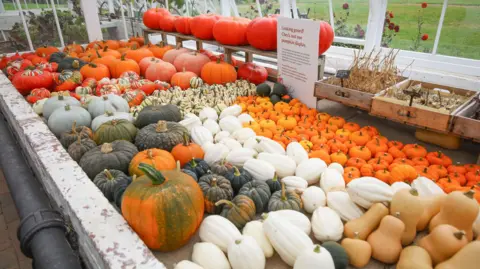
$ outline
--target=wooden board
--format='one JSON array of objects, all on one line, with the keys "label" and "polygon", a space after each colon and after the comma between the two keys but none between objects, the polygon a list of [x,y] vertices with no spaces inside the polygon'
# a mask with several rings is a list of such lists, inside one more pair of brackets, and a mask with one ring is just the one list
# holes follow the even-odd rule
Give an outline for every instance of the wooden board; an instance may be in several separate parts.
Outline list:
[{"label": "wooden board", "polygon": [[466,106],[461,107],[459,111],[453,116],[452,125],[452,133],[459,135],[466,138],[470,138],[475,141],[480,142],[480,120],[478,120],[471,118],[474,114],[476,110],[480,109],[480,104],[474,100],[472,100],[465,105]]},{"label": "wooden board", "polygon": [[368,93],[352,89],[345,88],[343,87],[325,83],[326,79],[316,82],[314,96],[318,98],[322,98],[338,102],[348,106],[356,107],[365,110],[369,111],[371,107],[372,103],[372,99],[376,94]]}]

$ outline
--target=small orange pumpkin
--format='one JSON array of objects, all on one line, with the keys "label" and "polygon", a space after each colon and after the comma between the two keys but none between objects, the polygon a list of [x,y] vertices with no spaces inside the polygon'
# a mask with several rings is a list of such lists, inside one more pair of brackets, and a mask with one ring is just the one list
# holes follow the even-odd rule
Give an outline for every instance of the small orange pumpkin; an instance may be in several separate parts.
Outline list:
[{"label": "small orange pumpkin", "polygon": [[173,86],[177,86],[184,90],[190,88],[190,80],[195,77],[197,77],[197,75],[195,73],[188,71],[183,70],[183,72],[178,72],[173,75],[171,79],[171,85]]},{"label": "small orange pumpkin", "polygon": [[424,147],[417,144],[408,144],[404,146],[402,150],[406,155],[409,159],[416,157],[424,157],[427,155],[427,151]]},{"label": "small orange pumpkin", "polygon": [[346,167],[344,170],[343,177],[345,181],[346,185],[347,184],[351,181],[357,178],[361,177],[361,174],[359,169],[355,167]]},{"label": "small orange pumpkin", "polygon": [[110,78],[110,72],[108,67],[102,64],[88,63],[90,64],[84,65],[80,70],[81,75],[82,74],[83,78],[93,78],[97,80],[98,81],[104,78]]},{"label": "small orange pumpkin", "polygon": [[394,158],[390,153],[386,152],[379,152],[375,154],[375,158],[380,158],[385,161],[389,164],[393,162]]},{"label": "small orange pumpkin", "polygon": [[366,164],[361,167],[360,172],[363,177],[369,176],[370,177],[374,176],[375,170],[374,172],[373,166],[369,164]]},{"label": "small orange pumpkin", "polygon": [[341,164],[343,166],[344,166],[348,159],[347,155],[344,153],[340,151],[338,151],[336,152],[331,154],[330,157],[332,162],[335,162]]},{"label": "small orange pumpkin", "polygon": [[348,122],[343,125],[343,127],[344,129],[350,131],[352,133],[356,131],[360,130],[360,125],[358,125],[357,123],[349,122]]},{"label": "small orange pumpkin", "polygon": [[389,141],[387,144],[389,148],[390,148],[394,147],[400,150],[403,149],[404,144],[402,142],[398,141]]},{"label": "small orange pumpkin", "polygon": [[349,150],[349,155],[352,157],[357,157],[362,159],[366,161],[370,160],[372,155],[371,151],[366,147],[362,146],[357,146],[355,147],[354,147]]},{"label": "small orange pumpkin", "polygon": [[377,139],[373,139],[368,142],[367,142],[365,146],[371,151],[372,155],[374,155],[379,152],[386,152],[388,151],[388,147],[386,143],[382,142],[381,142],[379,138],[375,138]]},{"label": "small orange pumpkin", "polygon": [[427,154],[425,158],[429,161],[430,164],[437,164],[442,165],[446,167],[450,166],[452,163],[452,162],[451,158],[450,158],[440,151],[436,151],[438,152],[431,152]]},{"label": "small orange pumpkin", "polygon": [[179,144],[174,147],[173,148],[171,153],[175,160],[180,162],[181,167],[184,167],[183,166],[194,158],[203,159],[204,155],[204,152],[202,148],[197,144],[193,143],[190,141],[190,137],[185,132],[184,137],[184,142]]},{"label": "small orange pumpkin", "polygon": [[138,177],[144,175],[144,173],[140,168],[139,170],[139,165],[142,163],[150,165],[159,170],[172,170],[176,168],[176,163],[174,158],[171,153],[167,151],[159,149],[147,149],[136,154],[131,161],[129,167],[129,172],[131,176],[135,175]]},{"label": "small orange pumpkin", "polygon": [[364,159],[356,157],[352,157],[347,161],[346,166],[351,167],[357,167],[355,168],[360,169],[363,165],[367,163]]},{"label": "small orange pumpkin", "polygon": [[459,163],[455,164],[453,164],[447,167],[447,171],[450,173],[456,172],[460,174],[466,174],[467,170],[464,165],[462,165]]},{"label": "small orange pumpkin", "polygon": [[375,171],[374,176],[376,178],[384,182],[389,184],[392,181],[390,172],[386,169],[381,170]]},{"label": "small orange pumpkin", "polygon": [[370,139],[370,136],[366,133],[360,130],[352,133],[351,134],[349,138],[359,146],[365,146]]},{"label": "small orange pumpkin", "polygon": [[218,60],[216,61],[208,62],[202,67],[201,72],[201,77],[204,82],[211,85],[216,84],[225,84],[230,82],[234,82],[237,78],[237,73],[235,69],[232,65],[222,61]]},{"label": "small orange pumpkin", "polygon": [[391,177],[391,179],[389,183],[392,184],[395,182],[408,182],[410,183],[417,178],[418,174],[418,172],[412,166],[404,164],[398,164],[390,171]]}]

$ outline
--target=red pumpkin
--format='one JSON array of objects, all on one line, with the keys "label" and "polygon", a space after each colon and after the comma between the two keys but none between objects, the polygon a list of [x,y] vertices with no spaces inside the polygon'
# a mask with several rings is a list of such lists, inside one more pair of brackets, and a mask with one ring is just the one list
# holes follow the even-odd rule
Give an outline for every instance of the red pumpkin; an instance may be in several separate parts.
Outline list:
[{"label": "red pumpkin", "polygon": [[228,18],[223,18],[219,20],[214,24],[213,31],[213,35],[216,41],[222,44],[235,46],[244,45],[248,44],[246,37],[246,31],[249,24],[251,20],[245,18],[237,17],[226,17]]},{"label": "red pumpkin", "polygon": [[170,13],[167,9],[161,8],[151,8],[146,11],[143,15],[143,21],[144,25],[151,29],[160,29],[159,22],[163,16],[167,16],[171,14]]},{"label": "red pumpkin", "polygon": [[37,48],[35,52],[37,56],[44,57],[48,58],[51,54],[55,52],[59,52],[59,49],[55,47],[51,46],[44,46]]},{"label": "red pumpkin", "polygon": [[148,57],[144,58],[139,62],[140,72],[141,75],[144,76],[146,70],[150,64],[161,62],[162,60],[158,58],[154,57]]},{"label": "red pumpkin", "polygon": [[178,17],[179,16],[168,15],[170,16],[164,16],[160,19],[159,24],[161,30],[168,32],[175,32],[175,22]]},{"label": "red pumpkin", "polygon": [[6,67],[10,60],[10,57],[4,56],[2,56],[0,62],[0,69],[4,69]]},{"label": "red pumpkin", "polygon": [[330,24],[324,21],[320,21],[319,44],[319,48],[318,53],[319,57],[321,55],[328,50],[333,42],[334,37],[334,33],[333,29],[330,25]]},{"label": "red pumpkin", "polygon": [[189,53],[183,53],[177,56],[175,59],[173,64],[178,72],[184,71],[189,71],[195,73],[197,76],[200,75],[202,69],[204,65],[211,61],[210,60],[209,58],[203,54],[195,52],[191,52]]},{"label": "red pumpkin", "polygon": [[169,82],[174,74],[176,73],[176,71],[175,67],[171,64],[167,62],[158,62],[160,63],[155,63],[150,65],[146,70],[145,74],[145,78],[150,80],[152,81],[161,80],[159,81]]},{"label": "red pumpkin", "polygon": [[243,64],[238,70],[238,78],[247,80],[248,81],[257,85],[262,83],[266,81],[268,75],[267,70],[263,67],[255,64],[251,62],[250,62]]},{"label": "red pumpkin", "polygon": [[247,28],[246,32],[246,36],[249,44],[254,47],[258,49],[265,50],[276,50],[277,46],[277,18],[273,16],[268,17],[258,18],[251,21]]},{"label": "red pumpkin", "polygon": [[27,97],[26,100],[30,103],[34,103],[39,100],[43,99],[48,98],[52,95],[51,94],[49,90],[45,88],[35,88],[37,89],[33,89]]},{"label": "red pumpkin", "polygon": [[215,14],[203,14],[193,18],[190,23],[190,28],[193,35],[198,38],[206,40],[211,40],[214,38],[213,35],[213,28],[215,24],[221,17]]},{"label": "red pumpkin", "polygon": [[21,71],[17,73],[13,76],[12,83],[22,95],[29,95],[30,91],[36,88],[46,88],[48,89],[52,87],[53,83],[53,77],[51,73],[47,71],[33,70],[26,69],[28,70]]},{"label": "red pumpkin", "polygon": [[190,22],[192,19],[192,17],[177,17],[177,18],[175,21],[175,28],[176,32],[187,35],[191,35]]},{"label": "red pumpkin", "polygon": [[190,86],[190,81],[193,77],[197,77],[197,74],[193,73],[194,72],[187,71],[183,70],[185,71],[175,73],[172,77],[171,80],[171,85],[180,87],[181,89],[185,90],[189,88]]},{"label": "red pumpkin", "polygon": [[180,54],[190,52],[188,49],[177,46],[175,49],[172,49],[165,52],[163,56],[162,60],[170,63],[173,64],[175,60]]}]

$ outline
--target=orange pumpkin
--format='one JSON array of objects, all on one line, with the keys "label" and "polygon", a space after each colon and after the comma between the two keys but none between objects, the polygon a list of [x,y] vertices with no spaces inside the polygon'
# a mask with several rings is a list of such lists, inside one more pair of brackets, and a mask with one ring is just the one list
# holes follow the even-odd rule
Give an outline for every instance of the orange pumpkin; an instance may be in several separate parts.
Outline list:
[{"label": "orange pumpkin", "polygon": [[296,119],[293,117],[286,116],[282,118],[280,118],[277,122],[277,124],[281,126],[287,130],[293,130],[295,127],[297,123]]},{"label": "orange pumpkin", "polygon": [[184,90],[190,88],[190,82],[192,78],[197,77],[197,76],[195,73],[183,70],[185,71],[181,72],[178,72],[173,75],[171,79],[171,85],[173,86],[177,86]]},{"label": "orange pumpkin", "polygon": [[367,163],[367,161],[361,158],[357,157],[352,157],[347,161],[346,166],[351,167],[357,167],[355,168],[360,169],[363,165]]},{"label": "orange pumpkin", "polygon": [[386,143],[382,142],[381,142],[379,138],[375,138],[377,139],[373,139],[368,142],[367,142],[365,146],[371,151],[372,155],[374,155],[379,152],[386,152],[388,151],[388,147]]},{"label": "orange pumpkin", "polygon": [[277,131],[276,130],[276,123],[274,121],[267,119],[263,120],[262,119],[259,123],[260,127],[268,129],[272,131],[273,132]]},{"label": "orange pumpkin", "polygon": [[388,153],[392,155],[393,158],[405,158],[407,156],[403,151],[396,147],[390,147],[388,151]]},{"label": "orange pumpkin", "polygon": [[124,72],[131,71],[136,73],[140,75],[140,69],[138,63],[133,60],[129,59],[126,59],[123,55],[120,59],[115,62],[112,72],[112,77],[117,78],[119,78]]},{"label": "orange pumpkin", "polygon": [[329,118],[328,123],[331,124],[332,124],[338,127],[339,129],[342,128],[345,123],[346,122],[344,118],[336,116]]},{"label": "orange pumpkin", "polygon": [[269,129],[260,127],[257,131],[255,131],[258,136],[263,136],[271,139],[272,137],[273,139],[273,132]]},{"label": "orange pumpkin", "polygon": [[370,139],[370,136],[366,133],[360,130],[352,133],[351,134],[349,138],[359,146],[365,146]]},{"label": "orange pumpkin", "polygon": [[444,166],[440,165],[430,165],[429,168],[431,171],[435,171],[439,176],[441,178],[446,177],[448,175],[448,171],[447,170]]},{"label": "orange pumpkin", "polygon": [[416,157],[424,157],[427,155],[427,151],[424,147],[417,144],[408,144],[404,146],[402,150],[406,155],[409,159]]},{"label": "orange pumpkin", "polygon": [[429,161],[430,164],[437,164],[442,165],[446,167],[450,166],[452,163],[452,162],[451,158],[450,158],[440,151],[436,152],[431,152],[427,154],[425,158]]},{"label": "orange pumpkin", "polygon": [[341,141],[339,141],[335,138],[331,140],[326,144],[330,147],[330,152],[333,153],[340,151],[344,153],[348,153],[348,149],[349,150]]},{"label": "orange pumpkin", "polygon": [[84,65],[80,70],[81,75],[82,74],[83,78],[93,78],[97,80],[98,81],[104,78],[110,78],[110,72],[108,67],[102,64],[88,63],[90,64]]},{"label": "orange pumpkin", "polygon": [[375,135],[377,136],[373,136],[372,139],[373,140],[377,140],[378,138],[379,142],[386,144],[384,145],[387,145],[387,148],[389,148],[388,145],[389,140],[385,136],[379,135]]},{"label": "orange pumpkin", "polygon": [[152,52],[146,48],[141,48],[135,49],[137,48],[132,48],[132,49],[126,52],[125,55],[125,56],[127,59],[131,59],[137,62],[138,64],[143,58],[148,57],[152,57],[154,56]]},{"label": "orange pumpkin", "polygon": [[376,127],[370,126],[365,126],[360,129],[360,130],[366,133],[371,137],[373,137],[377,135],[379,135],[379,133]]},{"label": "orange pumpkin", "polygon": [[243,18],[239,17],[226,17],[218,20],[214,25],[212,30],[213,36],[218,43],[226,45],[239,46],[248,44],[246,37],[246,33],[247,27],[250,23],[250,19]]},{"label": "orange pumpkin", "polygon": [[138,35],[138,32],[136,36],[133,36],[129,38],[129,42],[136,42],[141,46],[145,45],[144,44],[144,38]]},{"label": "orange pumpkin", "polygon": [[156,45],[149,44],[147,48],[147,49],[151,51],[154,57],[161,59],[162,59],[165,53],[170,50],[174,48],[174,47],[169,45],[165,45],[165,43],[163,40]]},{"label": "orange pumpkin", "polygon": [[351,181],[357,178],[361,177],[361,175],[360,170],[356,167],[346,167],[344,170],[343,178],[344,178],[346,184],[347,184]]},{"label": "orange pumpkin", "polygon": [[154,81],[159,80],[167,83],[171,81],[171,79],[176,72],[176,71],[175,67],[171,64],[167,62],[161,62],[153,63],[146,69],[145,74],[145,78],[149,80]]},{"label": "orange pumpkin", "polygon": [[344,153],[340,151],[338,151],[336,152],[331,154],[330,157],[332,162],[335,162],[341,164],[343,166],[345,165],[348,159],[347,155]]},{"label": "orange pumpkin", "polygon": [[386,169],[381,170],[376,171],[375,170],[374,177],[384,182],[389,184],[392,180],[390,172]]},{"label": "orange pumpkin", "polygon": [[458,181],[454,180],[449,177],[445,177],[447,178],[442,178],[440,179],[436,182],[438,186],[439,186],[447,193],[449,193],[456,190],[461,187],[460,183]]},{"label": "orange pumpkin", "polygon": [[237,78],[237,72],[233,66],[223,61],[218,60],[206,63],[201,70],[201,77],[205,83],[212,85],[215,84],[225,84],[230,82],[234,82]]},{"label": "orange pumpkin", "polygon": [[119,58],[121,57],[121,53],[118,51],[112,49],[108,49],[108,47],[104,47],[103,50],[98,51],[98,49],[96,52],[94,56],[94,57],[98,56],[98,54],[102,56],[107,56],[109,55],[114,57],[118,59]]},{"label": "orange pumpkin", "polygon": [[447,167],[447,171],[450,173],[456,172],[457,173],[462,174],[466,174],[467,170],[464,165],[462,165],[459,163],[455,164],[453,164]]},{"label": "orange pumpkin", "polygon": [[129,167],[129,172],[131,176],[135,175],[138,177],[144,175],[144,172],[138,167],[142,163],[151,165],[157,169],[166,170],[171,170],[176,168],[176,163],[174,158],[171,153],[167,151],[159,149],[147,149],[136,154],[131,161]]},{"label": "orange pumpkin", "polygon": [[368,164],[372,165],[374,171],[384,170],[388,169],[389,165],[389,163],[380,157],[376,157],[378,158],[374,158],[368,161]]},{"label": "orange pumpkin", "polygon": [[162,60],[158,58],[154,57],[145,57],[139,62],[140,72],[141,75],[144,76],[147,68],[152,64],[155,63],[162,62]]},{"label": "orange pumpkin", "polygon": [[435,181],[439,180],[439,176],[437,172],[432,170],[433,169],[429,169],[429,167],[423,166],[414,166],[414,167],[417,171],[419,175],[430,179],[434,181]]},{"label": "orange pumpkin", "polygon": [[347,140],[349,141],[344,142],[345,146],[349,149],[348,150],[352,148],[353,147],[357,146],[357,144],[351,140]]},{"label": "orange pumpkin", "polygon": [[465,177],[468,181],[469,186],[470,185],[480,183],[480,168],[479,170],[467,172],[465,175]]},{"label": "orange pumpkin", "polygon": [[204,155],[204,152],[202,148],[197,144],[190,142],[190,138],[186,133],[184,136],[184,142],[175,146],[172,150],[171,154],[173,155],[174,159],[180,162],[181,167],[184,167],[183,166],[194,158],[203,159]]},{"label": "orange pumpkin", "polygon": [[412,161],[415,167],[417,165],[429,166],[430,164],[428,160],[426,158],[422,157],[414,157],[413,159],[412,157]]},{"label": "orange pumpkin", "polygon": [[324,150],[310,150],[312,149],[308,150],[308,154],[309,158],[318,158],[323,160],[326,164],[330,164],[331,162],[331,158],[328,152]]},{"label": "orange pumpkin", "polygon": [[364,164],[360,169],[360,174],[361,172],[362,177],[369,176],[369,177],[373,177],[375,172],[372,165],[368,164]]},{"label": "orange pumpkin", "polygon": [[472,164],[465,164],[465,166],[466,172],[470,172],[472,171],[474,172],[480,169],[480,165]]},{"label": "orange pumpkin", "polygon": [[323,122],[328,122],[328,120],[329,120],[331,116],[327,113],[323,112],[319,113],[318,113],[316,117],[318,121]]},{"label": "orange pumpkin", "polygon": [[412,166],[404,164],[400,164],[398,165],[397,165],[392,169],[390,173],[391,175],[391,179],[389,183],[392,184],[395,182],[411,182],[417,178],[418,174],[416,170]]},{"label": "orange pumpkin", "polygon": [[128,103],[130,108],[131,107],[132,107],[140,105],[142,103],[146,96],[145,92],[137,89],[138,90],[132,90],[125,92],[122,96]]},{"label": "orange pumpkin", "polygon": [[400,150],[403,148],[404,144],[402,142],[398,141],[389,141],[387,144],[389,148],[395,147],[396,148]]},{"label": "orange pumpkin", "polygon": [[393,162],[394,158],[390,153],[386,152],[379,152],[375,154],[375,158],[380,158],[384,161],[385,161],[389,164]]},{"label": "orange pumpkin", "polygon": [[362,159],[366,161],[370,160],[372,155],[371,151],[366,147],[362,146],[357,146],[355,147],[354,147],[349,150],[349,155],[352,157],[357,157]]},{"label": "orange pumpkin", "polygon": [[412,166],[416,165],[415,164],[413,161],[405,158],[397,158],[391,163],[393,164],[397,163],[402,164],[406,164]]},{"label": "orange pumpkin", "polygon": [[90,62],[97,64],[102,64],[108,67],[111,74],[117,60],[114,56],[108,55],[104,56],[98,55],[98,57]]},{"label": "orange pumpkin", "polygon": [[456,181],[460,183],[460,185],[464,186],[467,182],[467,180],[465,176],[456,172],[452,172],[454,173],[449,173],[447,177],[451,178],[451,179]]},{"label": "orange pumpkin", "polygon": [[327,129],[324,130],[320,132],[320,134],[321,136],[326,138],[328,140],[333,139],[335,136],[335,131],[332,131],[327,128]]},{"label": "orange pumpkin", "polygon": [[347,130],[352,133],[356,131],[360,130],[360,125],[359,125],[356,123],[350,122],[348,122],[344,124],[343,128],[346,130]]}]

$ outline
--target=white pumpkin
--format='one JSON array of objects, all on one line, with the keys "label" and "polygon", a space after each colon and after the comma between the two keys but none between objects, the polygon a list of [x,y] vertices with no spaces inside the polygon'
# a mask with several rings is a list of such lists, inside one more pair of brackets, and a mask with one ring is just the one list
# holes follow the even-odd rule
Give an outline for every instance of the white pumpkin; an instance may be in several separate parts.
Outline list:
[{"label": "white pumpkin", "polygon": [[263,225],[264,232],[274,248],[284,262],[291,266],[293,266],[298,256],[305,251],[313,247],[313,243],[309,236],[297,227],[292,225],[283,218],[277,214],[264,214],[261,216],[265,219]]},{"label": "white pumpkin", "polygon": [[302,147],[300,143],[296,142],[290,142],[287,146],[286,150],[286,154],[295,161],[297,165],[298,165],[305,160],[309,159],[308,154],[304,148]]},{"label": "white pumpkin", "polygon": [[79,106],[73,106],[67,105],[64,107],[60,107],[55,110],[50,116],[47,124],[49,128],[56,136],[60,136],[64,132],[71,131],[74,121],[77,126],[85,126],[90,127],[91,123],[91,117],[89,113],[83,107]]},{"label": "white pumpkin", "polygon": [[230,136],[239,142],[243,144],[248,139],[256,136],[256,134],[252,129],[248,128],[242,128],[237,130]]},{"label": "white pumpkin", "polygon": [[360,177],[349,182],[347,186],[347,191],[350,196],[351,200],[358,205],[366,209],[370,208],[373,204],[378,203],[383,203],[387,205],[392,199],[394,193],[392,189],[389,185],[382,181],[376,178],[372,177]]},{"label": "white pumpkin", "polygon": [[312,228],[314,236],[316,239],[323,242],[328,241],[338,241],[342,238],[343,234],[344,228],[342,221],[339,215],[332,209],[328,207],[319,207],[312,213]]},{"label": "white pumpkin", "polygon": [[184,261],[181,261],[175,265],[174,269],[204,269],[204,268],[192,262],[187,260],[182,260]]},{"label": "white pumpkin", "polygon": [[214,135],[220,131],[220,128],[218,124],[215,120],[210,119],[206,119],[203,123],[203,127],[204,127],[209,130],[212,135]]},{"label": "white pumpkin", "polygon": [[251,122],[254,121],[253,117],[250,115],[246,113],[243,113],[241,114],[237,117],[242,124],[245,123]]},{"label": "white pumpkin", "polygon": [[248,148],[257,150],[258,144],[259,144],[261,140],[257,139],[257,137],[253,137],[248,139],[243,143],[243,147],[246,148]]},{"label": "white pumpkin", "polygon": [[222,119],[229,116],[233,116],[236,117],[240,115],[242,111],[242,107],[236,104],[231,106],[230,106],[222,110],[222,111],[219,118]]},{"label": "white pumpkin", "polygon": [[188,119],[193,118],[200,120],[200,118],[196,115],[192,113],[188,113],[184,115],[184,119]]},{"label": "white pumpkin", "polygon": [[333,258],[328,250],[324,248],[319,245],[315,245],[312,249],[309,249],[299,255],[294,265],[294,269],[310,269],[314,268],[331,269],[335,269]]},{"label": "white pumpkin", "polygon": [[225,137],[227,138],[224,138],[218,143],[223,144],[226,146],[231,150],[238,149],[242,148],[242,145],[236,140],[230,137]]},{"label": "white pumpkin", "polygon": [[309,183],[307,184],[315,184],[319,182],[322,173],[327,167],[326,163],[322,160],[318,158],[311,158],[306,160],[305,160],[297,166],[295,173],[295,175],[304,179]]},{"label": "white pumpkin", "polygon": [[216,133],[214,137],[214,141],[215,143],[219,143],[221,140],[230,136],[230,133],[226,131],[221,131],[217,133]]},{"label": "white pumpkin", "polygon": [[249,159],[244,163],[244,167],[243,168],[252,175],[253,179],[265,181],[274,177],[275,173],[275,169],[272,165],[265,161],[256,159]]},{"label": "white pumpkin", "polygon": [[237,148],[229,152],[226,158],[226,161],[232,164],[232,165],[242,167],[246,161],[247,161],[254,158],[257,154],[256,150],[244,148]]},{"label": "white pumpkin", "polygon": [[264,152],[277,154],[284,155],[286,154],[285,150],[282,145],[275,141],[267,138],[263,138],[265,139],[260,139],[260,140],[256,148],[257,151],[260,152]]},{"label": "white pumpkin", "polygon": [[361,217],[363,213],[362,209],[355,204],[350,198],[349,194],[344,191],[332,191],[327,193],[327,203],[328,207],[334,210],[340,217],[343,221],[349,221]]},{"label": "white pumpkin", "polygon": [[264,254],[265,257],[268,258],[272,257],[274,253],[274,250],[270,242],[266,236],[263,230],[263,224],[261,221],[255,220],[256,221],[251,221],[247,223],[243,229],[243,235],[245,235],[253,237],[262,250]]},{"label": "white pumpkin", "polygon": [[204,107],[199,113],[199,117],[201,121],[203,121],[207,119],[211,119],[215,121],[218,119],[218,115],[214,108],[208,107]]},{"label": "white pumpkin", "polygon": [[214,244],[218,246],[222,251],[226,252],[229,244],[233,242],[237,239],[241,237],[241,235],[239,231],[234,224],[227,219],[219,215],[210,215],[203,220],[200,226],[199,231],[199,235],[200,239],[204,242],[209,242]]},{"label": "white pumpkin", "polygon": [[215,144],[213,145],[208,147],[206,151],[205,150],[204,160],[210,165],[225,158],[227,158],[226,157],[230,151],[228,147],[222,144]]},{"label": "white pumpkin", "polygon": [[190,134],[193,141],[195,143],[201,146],[201,145],[208,142],[213,143],[213,136],[211,132],[206,128],[202,126],[196,126],[191,129]]},{"label": "white pumpkin", "polygon": [[202,150],[205,152],[212,146],[216,145],[215,144],[211,142],[207,142],[202,145],[201,146]]},{"label": "white pumpkin", "polygon": [[413,181],[411,185],[411,187],[416,189],[418,191],[419,195],[420,196],[427,197],[436,195],[441,194],[445,194],[445,192],[433,181],[425,177],[419,177]]},{"label": "white pumpkin", "polygon": [[193,246],[192,261],[197,264],[204,268],[213,269],[230,269],[231,267],[227,258],[220,248],[214,244],[207,242],[203,242],[201,243],[197,243]]},{"label": "white pumpkin", "polygon": [[39,100],[35,102],[32,106],[32,108],[36,114],[41,115],[42,115],[43,111],[43,107],[45,103],[48,99],[46,98]]},{"label": "white pumpkin", "polygon": [[336,169],[328,168],[326,169],[325,169],[321,176],[320,185],[320,186],[325,193],[332,191],[341,190],[345,190],[345,182],[343,176]]},{"label": "white pumpkin", "polygon": [[[49,98],[44,102],[43,107],[42,113],[47,121],[50,116],[56,109],[61,107],[65,107],[65,105],[76,106],[81,106],[81,103],[76,99],[70,96],[65,96],[60,95],[56,96],[53,96]],[[103,114],[104,113],[100,113],[99,115]]]},{"label": "white pumpkin", "polygon": [[250,236],[242,236],[242,237],[229,244],[227,253],[232,269],[264,269],[266,261],[264,254],[262,250],[254,238]]},{"label": "white pumpkin", "polygon": [[243,128],[243,127],[240,121],[234,116],[226,116],[219,121],[219,125],[220,127],[223,131],[227,131],[232,134],[233,133],[237,130]]},{"label": "white pumpkin", "polygon": [[182,121],[178,122],[185,127],[188,131],[191,131],[192,128],[198,126],[202,126],[202,123],[198,117],[192,117],[188,118],[184,118]]},{"label": "white pumpkin", "polygon": [[283,218],[287,220],[293,225],[297,227],[308,235],[311,233],[311,229],[312,227],[309,218],[304,214],[298,211],[292,210],[279,210],[277,211],[271,212],[268,214],[277,214],[281,216]]},{"label": "white pumpkin", "polygon": [[334,162],[330,164],[329,164],[328,168],[330,169],[334,169],[338,171],[339,173],[343,175],[344,171],[344,169],[342,165],[338,163]]},{"label": "white pumpkin", "polygon": [[390,186],[392,189],[393,193],[395,193],[400,190],[403,189],[411,189],[411,186],[408,184],[404,182],[395,182]]},{"label": "white pumpkin", "polygon": [[303,204],[304,210],[308,213],[313,213],[316,208],[326,206],[326,196],[323,190],[320,188],[316,186],[310,186],[304,190],[301,196]]},{"label": "white pumpkin", "polygon": [[287,190],[295,190],[304,191],[308,186],[308,182],[304,179],[300,177],[296,176],[288,176],[281,179],[281,182],[284,183]]},{"label": "white pumpkin", "polygon": [[109,95],[104,95],[100,98],[95,99],[91,101],[88,105],[88,112],[91,114],[92,118],[95,118],[106,113],[107,111],[112,112],[129,112],[130,109],[127,101],[120,96],[113,94],[107,94]]},{"label": "white pumpkin", "polygon": [[96,131],[102,124],[115,119],[116,120],[127,120],[132,123],[134,122],[134,118],[133,117],[130,113],[122,112],[109,112],[107,113],[99,116],[93,119],[91,126],[92,131]]},{"label": "white pumpkin", "polygon": [[285,155],[269,153],[265,152],[262,152],[258,154],[257,159],[262,160],[263,160],[269,163],[274,167],[278,177],[281,179],[287,176],[293,176],[295,173],[296,166],[296,162],[292,159],[289,157]]}]

